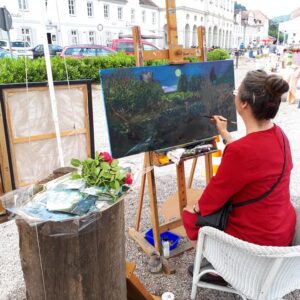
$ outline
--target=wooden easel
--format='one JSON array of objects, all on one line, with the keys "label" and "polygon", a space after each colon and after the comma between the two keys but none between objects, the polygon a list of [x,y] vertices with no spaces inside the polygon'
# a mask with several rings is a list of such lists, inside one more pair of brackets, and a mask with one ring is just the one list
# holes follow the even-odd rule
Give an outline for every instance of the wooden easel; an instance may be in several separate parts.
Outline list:
[{"label": "wooden easel", "polygon": [[[135,228],[129,228],[129,234],[148,255],[155,249],[161,253],[161,246],[159,236],[162,232],[176,228],[182,225],[182,221],[180,217],[170,222],[160,225],[159,222],[154,171],[154,166],[166,166],[158,164],[157,154],[154,152],[146,152],[144,158],[144,170],[148,170],[142,177],[137,212]],[[185,49],[178,44],[178,40],[176,14],[176,7],[175,0],[166,0],[166,13],[168,28],[168,41],[169,49],[165,50],[143,51],[140,30],[138,26],[133,27],[134,50],[136,62],[136,66],[143,66],[144,60],[167,59],[170,64],[183,64],[189,62],[184,59],[191,57],[199,56],[199,61],[204,61],[204,52],[205,28],[202,26],[198,27],[198,48]],[[194,158],[187,187],[191,188],[198,157],[204,154],[184,159],[176,166],[178,193],[178,202],[180,215],[187,203],[187,193],[184,166],[184,162],[189,159]],[[146,178],[148,185],[149,197],[151,212],[151,219],[155,248],[144,239],[144,235],[140,231],[140,224],[143,200],[145,190]],[[208,183],[213,175],[212,160],[212,154],[215,150],[205,154],[206,182]],[[190,244],[175,248],[172,252],[171,256],[177,255],[191,248]],[[167,273],[171,272],[165,259],[164,262],[164,269]],[[214,137],[210,142],[216,147]]]},{"label": "wooden easel", "polygon": [[150,294],[134,273],[135,268],[135,264],[128,262],[126,262],[126,272],[127,292],[127,300],[160,300],[161,298],[157,296]]}]

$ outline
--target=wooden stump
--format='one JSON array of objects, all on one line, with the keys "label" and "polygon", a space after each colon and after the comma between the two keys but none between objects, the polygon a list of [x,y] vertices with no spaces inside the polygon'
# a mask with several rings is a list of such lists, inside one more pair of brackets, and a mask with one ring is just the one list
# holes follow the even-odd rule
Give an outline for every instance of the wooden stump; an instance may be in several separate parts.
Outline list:
[{"label": "wooden stump", "polygon": [[32,226],[22,219],[17,220],[20,242],[20,256],[26,287],[27,300],[40,300],[44,299],[51,300],[94,300],[126,300],[125,253],[124,214],[124,201],[120,201],[105,211],[91,214],[76,221],[48,222]]}]

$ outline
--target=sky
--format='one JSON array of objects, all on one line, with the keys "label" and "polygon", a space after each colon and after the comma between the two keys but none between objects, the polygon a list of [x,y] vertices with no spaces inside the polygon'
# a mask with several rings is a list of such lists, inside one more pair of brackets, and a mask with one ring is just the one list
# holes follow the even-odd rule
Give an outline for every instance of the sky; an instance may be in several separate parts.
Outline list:
[{"label": "sky", "polygon": [[239,3],[245,6],[248,10],[251,9],[257,9],[263,12],[268,18],[272,18],[277,16],[289,14],[294,10],[299,7],[300,7],[300,1],[298,0],[237,0],[237,3]]}]

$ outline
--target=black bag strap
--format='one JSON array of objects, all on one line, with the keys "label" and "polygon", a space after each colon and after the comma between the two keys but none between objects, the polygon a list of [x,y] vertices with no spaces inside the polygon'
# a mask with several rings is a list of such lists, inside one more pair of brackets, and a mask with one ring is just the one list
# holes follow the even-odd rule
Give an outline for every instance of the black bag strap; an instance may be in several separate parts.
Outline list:
[{"label": "black bag strap", "polygon": [[280,129],[282,136],[283,140],[284,152],[284,161],[282,171],[280,175],[277,180],[269,190],[261,195],[261,196],[251,199],[235,204],[233,204],[233,208],[240,207],[246,205],[251,204],[255,202],[259,201],[271,194],[276,187],[278,185],[282,178],[283,177],[286,165],[286,145],[284,135],[281,129]]}]

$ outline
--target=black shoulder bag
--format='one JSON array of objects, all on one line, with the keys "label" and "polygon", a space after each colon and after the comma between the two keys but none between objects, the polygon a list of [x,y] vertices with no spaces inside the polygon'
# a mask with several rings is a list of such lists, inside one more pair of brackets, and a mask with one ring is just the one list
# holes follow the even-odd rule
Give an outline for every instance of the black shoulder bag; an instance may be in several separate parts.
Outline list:
[{"label": "black shoulder bag", "polygon": [[272,193],[281,180],[284,174],[286,163],[286,147],[285,140],[282,130],[281,132],[283,138],[284,152],[284,161],[282,171],[280,175],[277,180],[269,190],[260,196],[256,198],[251,199],[235,204],[230,200],[219,210],[207,216],[203,216],[199,215],[196,222],[196,226],[200,226],[201,227],[206,226],[210,226],[218,229],[224,231],[226,227],[228,220],[230,214],[233,209],[234,208],[243,206],[257,202],[263,199]]}]

